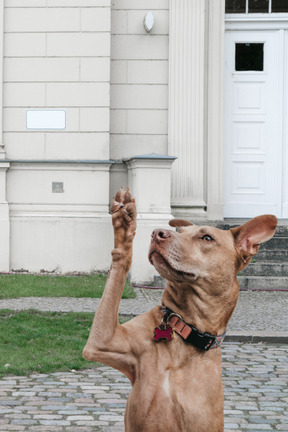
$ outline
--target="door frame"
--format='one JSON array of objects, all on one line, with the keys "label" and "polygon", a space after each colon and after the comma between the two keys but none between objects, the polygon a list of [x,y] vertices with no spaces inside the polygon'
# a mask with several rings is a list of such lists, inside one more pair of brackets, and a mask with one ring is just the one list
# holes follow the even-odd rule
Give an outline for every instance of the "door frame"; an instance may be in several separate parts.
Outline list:
[{"label": "door frame", "polygon": [[[279,42],[283,45],[278,47],[283,50],[288,47],[288,13],[275,14],[271,13],[267,14],[225,14],[225,33],[232,31],[244,31],[277,31],[282,32],[282,37],[279,37]],[[282,185],[281,196],[280,200],[281,210],[280,218],[288,218],[288,188],[286,185],[288,181],[288,104],[288,81],[286,87],[282,89],[284,90],[278,97],[278,104],[279,112],[282,112],[283,114],[280,120],[282,125],[282,142],[277,162],[278,168],[282,173],[282,177],[281,181]],[[288,53],[286,59],[283,58],[279,66],[278,79],[283,81],[285,76],[288,74]]]},{"label": "door frame", "polygon": [[234,30],[232,31],[239,30],[277,30],[288,30],[288,13],[274,14],[276,13],[264,14],[241,14],[225,14],[225,31]]}]

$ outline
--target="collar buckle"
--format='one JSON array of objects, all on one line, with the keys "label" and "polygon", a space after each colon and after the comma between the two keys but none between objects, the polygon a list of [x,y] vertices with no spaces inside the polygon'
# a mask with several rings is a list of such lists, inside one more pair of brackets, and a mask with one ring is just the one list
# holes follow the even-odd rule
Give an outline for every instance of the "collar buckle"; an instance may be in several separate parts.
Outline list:
[{"label": "collar buckle", "polygon": [[163,317],[163,321],[164,319],[166,323],[170,323],[169,322],[172,317],[175,317],[182,321],[183,321],[183,319],[181,315],[173,312],[167,314]]}]

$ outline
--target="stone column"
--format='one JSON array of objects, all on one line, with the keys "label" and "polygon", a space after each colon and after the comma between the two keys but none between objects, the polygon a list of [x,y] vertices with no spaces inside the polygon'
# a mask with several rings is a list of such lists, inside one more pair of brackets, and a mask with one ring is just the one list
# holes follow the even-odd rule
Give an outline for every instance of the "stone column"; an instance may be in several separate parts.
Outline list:
[{"label": "stone column", "polygon": [[5,148],[3,142],[3,67],[3,51],[4,47],[3,43],[4,15],[4,0],[0,0],[0,21],[1,25],[0,34],[0,101],[0,242],[1,246],[0,251],[0,271],[9,271],[10,261],[10,229],[9,208],[6,196],[6,173],[10,165],[6,158]]},{"label": "stone column", "polygon": [[168,133],[169,145],[169,153],[178,157],[172,169],[172,188],[171,205],[174,213],[180,215],[191,215],[191,213],[204,216],[204,209],[206,205],[205,196],[204,169],[204,153],[203,149],[204,137],[204,111],[205,81],[205,9],[206,1],[200,0],[170,0],[169,54],[169,129]]},{"label": "stone column", "polygon": [[222,158],[223,136],[222,132],[223,118],[223,97],[224,29],[225,16],[224,7],[224,0],[170,0],[169,66],[169,153],[178,157],[172,169],[172,190],[171,203],[173,214],[190,218],[213,219],[221,218],[223,203],[223,165]]},{"label": "stone column", "polygon": [[153,154],[134,157],[126,161],[128,169],[128,184],[133,195],[136,199],[138,213],[137,218],[137,230],[134,245],[133,260],[130,273],[131,282],[135,281],[145,283],[152,283],[157,273],[152,265],[148,262],[148,256],[151,234],[154,229],[160,227],[167,228],[169,220],[172,219],[170,203],[171,187],[171,167],[176,157]]}]

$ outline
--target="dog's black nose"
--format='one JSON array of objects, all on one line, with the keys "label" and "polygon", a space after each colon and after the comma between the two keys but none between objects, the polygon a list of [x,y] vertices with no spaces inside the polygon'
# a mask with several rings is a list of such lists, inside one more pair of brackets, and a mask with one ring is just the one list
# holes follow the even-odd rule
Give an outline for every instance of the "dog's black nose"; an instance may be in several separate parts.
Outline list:
[{"label": "dog's black nose", "polygon": [[165,240],[170,237],[171,237],[171,234],[169,230],[163,229],[155,229],[152,233],[152,239],[155,241],[161,241]]}]

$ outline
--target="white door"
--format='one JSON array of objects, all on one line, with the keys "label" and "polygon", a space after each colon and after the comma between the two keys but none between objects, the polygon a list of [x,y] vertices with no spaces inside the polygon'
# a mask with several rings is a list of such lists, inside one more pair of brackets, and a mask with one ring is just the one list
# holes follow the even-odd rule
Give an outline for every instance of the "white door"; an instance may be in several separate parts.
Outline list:
[{"label": "white door", "polygon": [[[288,188],[284,187],[285,181],[284,176],[287,171],[288,152],[285,153],[285,113],[284,104],[288,98],[288,86],[284,87],[284,77],[285,61],[288,72],[288,59],[285,59],[285,38],[287,43],[288,39],[283,30],[251,31],[226,31],[225,76],[225,146],[224,165],[225,169],[224,212],[224,217],[253,217],[260,214],[271,213],[281,217],[288,217]],[[286,113],[286,123],[288,118]]]}]

